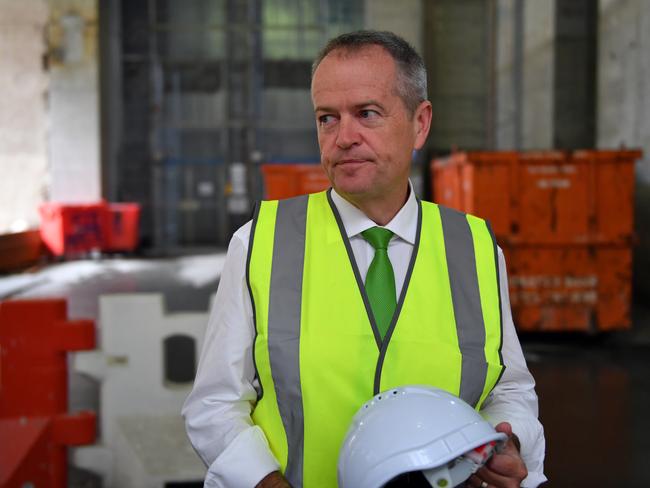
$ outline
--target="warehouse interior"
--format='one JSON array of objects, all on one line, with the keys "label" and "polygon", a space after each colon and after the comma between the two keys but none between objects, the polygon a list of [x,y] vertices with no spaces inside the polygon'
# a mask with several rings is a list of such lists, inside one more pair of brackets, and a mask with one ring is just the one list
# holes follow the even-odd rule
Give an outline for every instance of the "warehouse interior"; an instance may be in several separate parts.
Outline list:
[{"label": "warehouse interior", "polygon": [[[178,409],[192,382],[198,346],[232,233],[249,219],[256,201],[273,197],[272,174],[284,185],[298,167],[304,172],[303,189],[324,189],[310,90],[312,60],[329,37],[363,28],[393,31],[408,40],[422,55],[428,70],[428,95],[433,107],[432,129],[425,147],[414,156],[411,180],[418,197],[453,206],[462,200],[449,189],[473,184],[472,210],[499,201],[510,211],[500,232],[499,216],[490,216],[507,258],[515,320],[529,368],[535,377],[547,445],[545,471],[551,487],[650,486],[650,474],[645,467],[650,451],[650,423],[646,413],[650,392],[650,77],[650,2],[643,0],[188,0],[0,0],[0,283],[0,301],[65,299],[67,320],[92,320],[97,338],[67,355],[67,411],[95,411],[97,438],[69,445],[64,462],[68,487],[202,486],[203,467],[184,437],[181,418],[162,408]],[[172,330],[174,320],[192,322],[193,343],[172,332],[159,362],[170,391],[151,393],[161,410],[147,403],[149,414],[126,418],[110,395],[129,396],[109,374],[110,367],[134,368],[141,349],[121,349],[116,344],[132,332],[107,332],[112,316],[137,328],[141,315],[127,316],[128,310],[149,308]],[[71,251],[48,249],[41,237],[49,205],[95,205],[136,203],[138,220],[133,244],[106,250],[94,244]],[[521,273],[537,264],[566,267],[574,291],[560,298],[542,271],[527,279]],[[494,172],[481,180],[481,168],[525,168],[499,187]],[[453,165],[472,170],[460,180],[450,177]],[[0,461],[0,481],[13,475],[6,461]],[[525,308],[541,296],[552,305]],[[586,276],[574,271],[584,264],[594,267]],[[542,218],[536,210],[547,204],[552,211]],[[140,466],[119,456],[146,459]],[[580,237],[565,237],[584,224]],[[520,247],[536,251],[523,259]],[[526,241],[528,228],[537,240]]]}]

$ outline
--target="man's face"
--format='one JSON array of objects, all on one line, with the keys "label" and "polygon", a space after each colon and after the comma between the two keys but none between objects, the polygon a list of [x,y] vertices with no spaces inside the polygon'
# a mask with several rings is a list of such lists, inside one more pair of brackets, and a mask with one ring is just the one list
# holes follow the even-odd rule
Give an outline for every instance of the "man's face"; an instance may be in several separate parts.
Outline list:
[{"label": "man's face", "polygon": [[430,104],[423,101],[411,118],[396,89],[397,73],[395,63],[389,54],[380,46],[369,46],[358,51],[350,52],[339,50],[332,51],[321,62],[314,74],[312,82],[312,96],[318,128],[318,135],[322,164],[334,188],[347,199],[353,202],[393,199],[402,199],[399,205],[403,204],[406,197],[412,152],[422,147],[428,133],[431,114]]}]

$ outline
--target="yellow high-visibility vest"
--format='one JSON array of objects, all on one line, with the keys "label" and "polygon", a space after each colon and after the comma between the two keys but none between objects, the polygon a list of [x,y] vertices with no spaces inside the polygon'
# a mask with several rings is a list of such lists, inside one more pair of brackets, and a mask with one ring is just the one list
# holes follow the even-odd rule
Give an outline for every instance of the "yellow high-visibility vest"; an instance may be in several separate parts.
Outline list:
[{"label": "yellow high-visibility vest", "polygon": [[354,414],[361,405],[378,392],[406,384],[426,384],[445,389],[479,408],[502,374],[504,368],[501,353],[502,335],[497,250],[489,225],[481,219],[430,203],[418,201],[419,210],[416,241],[394,317],[382,343],[354,257],[340,217],[327,191],[285,200],[261,202],[253,221],[246,274],[253,305],[257,335],[254,346],[254,360],[262,392],[251,417],[263,430],[286,478],[296,488],[336,488],[336,466],[339,449]]}]

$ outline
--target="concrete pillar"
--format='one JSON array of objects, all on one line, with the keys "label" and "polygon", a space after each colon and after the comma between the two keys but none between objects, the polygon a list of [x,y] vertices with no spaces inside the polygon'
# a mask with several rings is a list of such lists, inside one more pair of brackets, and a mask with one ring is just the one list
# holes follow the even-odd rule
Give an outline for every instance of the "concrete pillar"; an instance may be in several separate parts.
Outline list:
[{"label": "concrete pillar", "polygon": [[632,147],[642,149],[645,157],[636,164],[637,184],[635,198],[635,215],[638,244],[635,249],[634,271],[634,290],[641,300],[650,299],[650,54],[650,3],[645,0],[601,0],[599,4],[598,53],[598,89],[597,98],[598,116],[597,143],[600,148]]},{"label": "concrete pillar", "polygon": [[572,149],[593,147],[595,142],[596,7],[591,0],[543,0],[532,2],[521,0],[497,0],[497,15],[496,81],[497,87],[497,148],[502,149]]},{"label": "concrete pillar", "polygon": [[433,106],[433,120],[429,143],[434,153],[446,152],[455,147],[462,149],[484,149],[491,146],[493,114],[490,109],[493,85],[491,72],[493,51],[490,19],[492,15],[491,2],[468,0],[438,0],[425,3],[424,57],[429,73],[429,96]]},{"label": "concrete pillar", "polygon": [[49,114],[50,122],[49,148],[51,180],[50,196],[52,200],[71,202],[95,201],[101,197],[100,133],[99,125],[98,38],[98,15],[97,0],[48,0],[51,9],[48,33],[50,70]]},{"label": "concrete pillar", "polygon": [[47,197],[47,124],[46,105],[48,77],[43,65],[46,48],[43,35],[48,15],[48,7],[44,0],[0,0],[0,170],[2,174],[0,181],[0,233],[37,226],[39,221],[37,211],[38,205]]},{"label": "concrete pillar", "polygon": [[522,138],[521,142],[522,149],[548,149],[553,147],[553,127],[555,42],[555,1],[551,0],[524,2],[523,23],[524,23],[523,56]]},{"label": "concrete pillar", "polygon": [[598,5],[592,0],[556,0],[556,12],[554,98],[553,147],[560,149],[593,148],[595,144],[596,106],[597,13]]},{"label": "concrete pillar", "polygon": [[521,148],[522,105],[521,101],[523,74],[522,68],[523,54],[523,4],[517,0],[502,0],[497,2],[496,19],[496,48],[495,59],[496,109],[496,148]]},{"label": "concrete pillar", "polygon": [[644,0],[601,0],[599,16],[598,95],[598,123],[597,140],[598,146],[603,148],[630,147],[639,147],[644,150],[645,158],[637,167],[639,180],[650,185],[650,54],[650,3]]}]

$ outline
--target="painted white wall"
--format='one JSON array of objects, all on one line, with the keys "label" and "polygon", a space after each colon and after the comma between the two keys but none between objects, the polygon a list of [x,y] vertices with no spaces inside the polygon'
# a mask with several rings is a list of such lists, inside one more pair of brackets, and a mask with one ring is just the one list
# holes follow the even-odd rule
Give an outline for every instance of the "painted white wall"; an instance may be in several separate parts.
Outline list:
[{"label": "painted white wall", "polygon": [[22,230],[26,227],[37,227],[39,222],[37,210],[38,206],[47,196],[48,179],[47,136],[47,112],[46,103],[48,84],[48,75],[43,69],[43,59],[46,49],[44,32],[48,17],[48,6],[44,0],[0,0],[0,233]]}]

